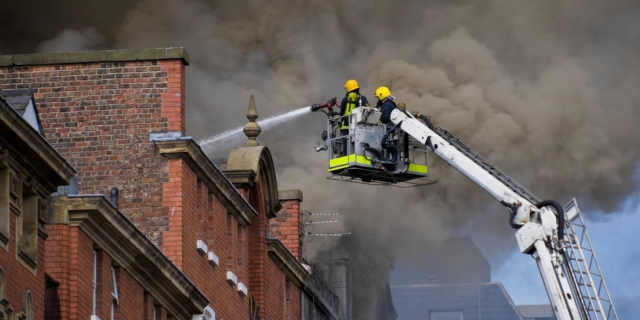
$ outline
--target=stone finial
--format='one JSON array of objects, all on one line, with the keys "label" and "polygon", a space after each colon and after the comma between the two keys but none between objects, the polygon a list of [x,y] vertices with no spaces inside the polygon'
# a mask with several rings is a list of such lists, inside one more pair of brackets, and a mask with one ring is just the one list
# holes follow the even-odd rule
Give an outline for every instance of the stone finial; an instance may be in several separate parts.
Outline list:
[{"label": "stone finial", "polygon": [[256,140],[257,136],[261,133],[261,129],[259,125],[255,121],[258,117],[257,108],[256,108],[254,96],[252,95],[250,99],[250,102],[247,114],[246,116],[249,121],[244,127],[243,131],[249,140],[245,144],[245,146],[259,146],[259,144]]}]

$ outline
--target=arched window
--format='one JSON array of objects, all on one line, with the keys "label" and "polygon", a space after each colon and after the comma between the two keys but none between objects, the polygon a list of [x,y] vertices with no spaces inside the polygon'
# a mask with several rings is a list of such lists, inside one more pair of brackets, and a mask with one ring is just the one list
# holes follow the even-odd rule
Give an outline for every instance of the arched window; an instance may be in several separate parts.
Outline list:
[{"label": "arched window", "polygon": [[25,317],[24,319],[27,320],[34,320],[34,305],[32,296],[30,291],[26,290],[23,295],[23,309],[22,311]]}]

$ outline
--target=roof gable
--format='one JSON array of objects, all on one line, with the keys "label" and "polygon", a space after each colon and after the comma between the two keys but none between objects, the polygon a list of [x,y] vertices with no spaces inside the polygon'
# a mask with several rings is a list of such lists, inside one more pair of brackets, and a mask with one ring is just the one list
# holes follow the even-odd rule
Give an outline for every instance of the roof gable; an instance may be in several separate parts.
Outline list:
[{"label": "roof gable", "polygon": [[21,116],[41,135],[43,135],[43,131],[35,105],[33,95],[33,91],[30,89],[17,89],[15,90],[0,90],[0,97]]}]

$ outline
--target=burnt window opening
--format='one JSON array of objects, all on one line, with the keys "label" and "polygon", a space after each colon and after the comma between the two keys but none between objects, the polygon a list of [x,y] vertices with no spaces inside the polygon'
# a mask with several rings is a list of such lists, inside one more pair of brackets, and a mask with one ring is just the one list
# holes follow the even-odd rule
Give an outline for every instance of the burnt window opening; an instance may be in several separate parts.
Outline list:
[{"label": "burnt window opening", "polygon": [[61,320],[60,299],[59,301],[58,291],[59,283],[51,278],[47,275],[45,275],[45,294],[44,303],[45,303],[44,310],[44,320]]}]

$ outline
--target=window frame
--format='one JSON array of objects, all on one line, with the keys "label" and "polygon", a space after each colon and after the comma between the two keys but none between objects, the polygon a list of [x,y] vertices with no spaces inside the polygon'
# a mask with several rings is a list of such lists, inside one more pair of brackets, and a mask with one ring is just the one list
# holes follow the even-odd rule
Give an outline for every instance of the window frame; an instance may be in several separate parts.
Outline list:
[{"label": "window frame", "polygon": [[98,261],[97,252],[94,248],[93,253],[93,268],[92,289],[92,315],[96,316],[97,306],[97,289],[98,267]]},{"label": "window frame", "polygon": [[117,280],[115,268],[112,266],[110,267],[111,277],[111,298],[112,296],[111,303],[111,320],[115,320],[116,306],[119,305],[119,297],[117,284]]}]

